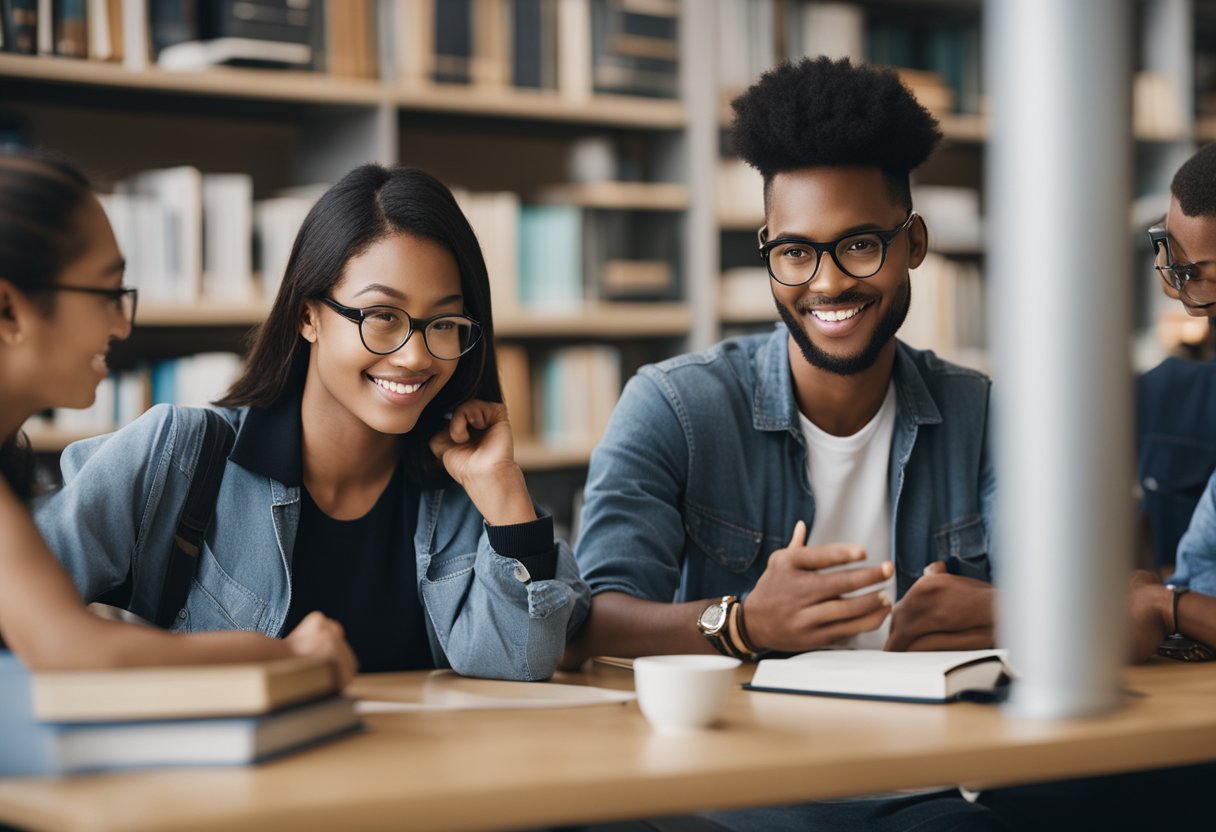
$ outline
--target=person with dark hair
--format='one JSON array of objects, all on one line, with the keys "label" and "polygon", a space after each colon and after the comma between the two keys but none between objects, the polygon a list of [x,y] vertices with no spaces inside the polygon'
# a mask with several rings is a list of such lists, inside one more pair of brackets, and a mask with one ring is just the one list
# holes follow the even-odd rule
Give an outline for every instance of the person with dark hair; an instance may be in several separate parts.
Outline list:
[{"label": "person with dark hair", "polygon": [[[464,675],[531,680],[549,677],[589,603],[569,547],[554,540],[551,518],[537,514],[514,456],[510,426],[499,388],[488,276],[477,238],[446,186],[418,169],[368,164],[351,171],[319,199],[299,230],[274,307],[256,335],[244,373],[218,404],[236,434],[192,587],[174,630],[249,629],[277,636],[315,607],[342,623],[364,672],[449,667]],[[70,445],[63,455],[64,487],[37,512],[38,523],[87,600],[103,595],[131,575],[136,613],[153,604],[176,520],[189,484],[183,463],[198,441],[192,409],[160,405],[115,434]]]},{"label": "person with dark hair", "polygon": [[[1216,432],[1216,395],[1212,365],[1169,360],[1142,377],[1138,389],[1141,485],[1153,537],[1161,540],[1154,552],[1157,566],[1176,567],[1164,583],[1156,570],[1139,570],[1133,575],[1130,600],[1133,659],[1142,660],[1160,651],[1183,658],[1216,658],[1216,474],[1212,470],[1212,442]],[[1180,302],[1189,315],[1216,317],[1216,145],[1206,144],[1178,169],[1172,181],[1170,203],[1166,220],[1148,231],[1164,293]],[[1184,533],[1177,539],[1188,508],[1194,509]],[[1168,549],[1176,539],[1176,552]]]},{"label": "person with dark hair", "polygon": [[[86,178],[68,163],[24,151],[0,151],[0,530],[0,635],[30,669],[46,669],[248,661],[312,655],[334,661],[343,683],[354,675],[356,664],[339,625],[318,612],[310,613],[282,641],[253,633],[215,633],[183,635],[101,618],[86,610],[76,590],[38,532],[23,503],[32,493],[32,458],[19,427],[34,413],[53,407],[88,407],[93,401],[98,383],[105,377],[108,345],[129,335],[134,320],[137,292],[122,285],[124,262],[109,223]],[[66,517],[65,522],[86,522],[85,518]],[[96,506],[97,511],[118,510],[113,506]]]},{"label": "person with dark hair", "polygon": [[[763,175],[766,223],[757,236],[781,323],[773,333],[729,339],[705,351],[642,368],[628,383],[589,466],[577,558],[593,594],[592,616],[567,658],[571,666],[590,653],[624,656],[715,651],[743,658],[831,646],[917,650],[988,648],[993,644],[990,527],[994,480],[986,438],[990,383],[987,377],[896,341],[913,295],[910,275],[927,253],[927,228],[913,208],[908,178],[941,140],[937,123],[890,70],[819,58],[780,65],[734,101],[733,141],[737,153]],[[982,811],[953,791],[721,814],[712,817],[730,828],[908,828],[919,823],[989,824]]]}]

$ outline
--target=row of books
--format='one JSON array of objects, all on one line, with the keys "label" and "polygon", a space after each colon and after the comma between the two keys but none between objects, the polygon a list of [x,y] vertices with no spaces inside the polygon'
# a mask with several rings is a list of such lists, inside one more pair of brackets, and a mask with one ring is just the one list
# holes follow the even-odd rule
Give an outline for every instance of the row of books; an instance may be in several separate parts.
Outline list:
[{"label": "row of books", "polygon": [[517,440],[535,440],[547,447],[557,449],[587,449],[599,441],[618,398],[622,386],[621,355],[618,349],[603,345],[562,347],[537,357],[530,356],[523,348],[516,345],[502,345],[497,349],[505,403],[509,409],[512,427]]},{"label": "row of books", "polygon": [[93,405],[86,409],[55,409],[49,416],[37,417],[26,425],[27,430],[53,429],[72,435],[92,435],[110,432],[131,422],[154,404],[167,403],[188,406],[206,406],[223,395],[237,378],[243,366],[241,356],[224,352],[204,352],[178,358],[154,362],[131,370],[113,373],[99,384]]},{"label": "row of books", "polygon": [[472,192],[457,188],[454,194],[477,234],[486,260],[496,309],[547,309],[576,307],[587,300],[672,299],[678,296],[679,232],[679,212],[588,208],[569,204],[524,204],[514,192]]},{"label": "row of books", "polygon": [[[784,58],[792,60],[822,55],[887,65],[909,70],[907,79],[925,105],[935,111],[981,112],[983,106],[980,89],[979,20],[956,22],[918,15],[915,20],[892,21],[889,14],[870,14],[866,4],[815,0],[789,0],[779,8],[769,0],[717,0],[719,44],[719,85],[728,99],[754,82],[758,76]],[[778,28],[778,10],[782,21]]]},{"label": "row of books", "polygon": [[159,668],[28,672],[13,654],[0,653],[0,777],[60,775],[101,770],[172,765],[230,765],[249,764],[357,730],[361,726],[353,701],[339,695],[336,671],[327,661],[300,658],[257,663]]},{"label": "row of books", "polygon": [[324,186],[293,189],[271,199],[254,202],[252,178],[245,173],[203,173],[189,165],[172,168],[144,171],[116,183],[113,193],[100,197],[127,261],[126,281],[140,289],[142,300],[187,303],[203,298],[239,304],[275,296],[300,225]]},{"label": "row of books", "polygon": [[346,77],[381,78],[406,84],[430,82],[557,90],[578,97],[600,92],[678,98],[678,42],[679,0],[327,0],[0,0],[0,45],[5,51],[122,62],[129,69],[142,70],[152,63],[174,70],[195,70],[219,64],[308,69]]}]

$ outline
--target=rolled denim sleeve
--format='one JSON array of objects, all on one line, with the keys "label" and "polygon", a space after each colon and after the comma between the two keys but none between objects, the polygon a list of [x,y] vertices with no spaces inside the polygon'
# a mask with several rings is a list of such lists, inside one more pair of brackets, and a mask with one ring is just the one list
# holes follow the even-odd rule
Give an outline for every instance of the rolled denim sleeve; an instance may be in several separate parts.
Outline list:
[{"label": "rolled denim sleeve", "polygon": [[[462,675],[523,681],[549,678],[555,671],[568,642],[582,626],[590,606],[590,594],[579,572],[568,543],[548,538],[556,554],[553,578],[537,579],[522,560],[496,551],[492,542],[499,535],[489,533],[472,503],[451,493],[443,498],[448,504],[444,515],[450,518],[457,512],[465,515],[453,540],[426,554],[426,571],[421,582],[422,598],[441,656],[436,657]],[[427,546],[422,538],[420,552]]]},{"label": "rolled denim sleeve", "polygon": [[626,385],[601,441],[591,456],[576,558],[593,595],[611,590],[648,600],[672,602],[679,588],[685,539],[681,507],[686,487],[690,445],[678,410],[678,398],[660,371],[646,367]]},{"label": "rolled denim sleeve", "polygon": [[1216,596],[1216,474],[1212,474],[1185,533],[1179,543],[1177,554],[1177,570],[1170,582],[1204,594]]}]

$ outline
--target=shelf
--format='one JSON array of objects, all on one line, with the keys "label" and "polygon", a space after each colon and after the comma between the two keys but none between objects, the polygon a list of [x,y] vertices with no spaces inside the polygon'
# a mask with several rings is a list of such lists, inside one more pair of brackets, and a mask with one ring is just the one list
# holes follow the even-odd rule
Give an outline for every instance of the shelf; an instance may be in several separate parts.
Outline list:
[{"label": "shelf", "polygon": [[428,85],[423,86],[401,87],[385,85],[393,100],[400,109],[510,118],[573,124],[586,124],[661,130],[677,130],[686,127],[686,117],[682,103],[675,100],[609,95],[596,95],[583,98],[574,98],[552,91],[455,85]]},{"label": "shelf", "polygon": [[385,87],[377,81],[341,78],[322,73],[218,67],[202,72],[170,72],[153,67],[143,71],[130,71],[117,63],[42,56],[0,55],[0,76],[53,83],[223,97],[352,106],[374,106],[389,100]]},{"label": "shelf", "polygon": [[987,140],[989,132],[989,119],[986,115],[978,114],[950,114],[935,113],[945,139],[959,142],[980,143]]},{"label": "shelf", "polygon": [[755,236],[756,231],[766,223],[764,215],[740,214],[730,215],[719,213],[718,220],[719,231],[732,231],[747,232]]},{"label": "shelf", "polygon": [[653,211],[681,211],[687,209],[689,203],[687,187],[679,183],[652,182],[600,181],[602,182],[572,183],[547,188],[536,194],[534,201],[544,204],[560,204],[599,209]]},{"label": "shelf", "polygon": [[70,431],[40,425],[24,428],[33,451],[37,453],[58,453],[74,442],[100,435],[95,431]]},{"label": "shelf", "polygon": [[434,84],[405,87],[377,80],[344,78],[316,72],[215,67],[202,72],[168,71],[154,67],[132,72],[117,63],[53,57],[0,54],[0,76],[46,83],[218,97],[333,105],[374,107],[383,104],[411,110],[565,123],[662,130],[680,130],[687,124],[683,105],[680,101],[624,96],[597,95],[574,99],[549,91]]},{"label": "shelf", "polygon": [[200,301],[190,304],[155,302],[140,302],[137,308],[136,327],[251,326],[262,323],[270,312],[270,303],[229,304],[216,301]]},{"label": "shelf", "polygon": [[1216,116],[1208,116],[1208,117],[1198,120],[1196,124],[1196,140],[1201,143],[1216,142]]},{"label": "shelf", "polygon": [[[524,441],[517,444],[515,451],[516,460],[525,471],[543,471],[585,467],[588,463],[592,447],[551,448],[534,441]],[[96,436],[98,432],[80,431],[69,431],[40,426],[29,428],[26,432],[33,450],[38,453],[59,453],[71,443]]]},{"label": "shelf", "polygon": [[545,471],[586,467],[592,450],[592,446],[569,448],[552,448],[533,440],[516,443],[515,448],[515,460],[524,471]]},{"label": "shelf", "polygon": [[594,338],[679,337],[687,335],[693,321],[690,307],[683,303],[633,303],[593,302],[574,308],[499,310],[495,318],[495,333],[498,337],[513,338]]},{"label": "shelf", "polygon": [[774,323],[779,320],[779,314],[771,303],[765,307],[750,308],[740,307],[722,308],[719,313],[720,321],[724,324],[753,324]]}]

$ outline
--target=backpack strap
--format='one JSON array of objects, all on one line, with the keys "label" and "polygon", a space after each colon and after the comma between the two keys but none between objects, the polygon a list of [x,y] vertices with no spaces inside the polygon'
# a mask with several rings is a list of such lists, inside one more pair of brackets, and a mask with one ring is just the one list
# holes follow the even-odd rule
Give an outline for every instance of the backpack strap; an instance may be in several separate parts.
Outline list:
[{"label": "backpack strap", "polygon": [[156,626],[168,629],[185,604],[192,580],[197,570],[198,558],[206,532],[211,522],[227,460],[235,439],[231,425],[217,412],[208,409],[202,411],[204,418],[204,432],[187,497],[180,513],[155,619]]}]

